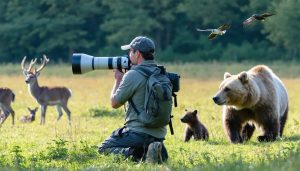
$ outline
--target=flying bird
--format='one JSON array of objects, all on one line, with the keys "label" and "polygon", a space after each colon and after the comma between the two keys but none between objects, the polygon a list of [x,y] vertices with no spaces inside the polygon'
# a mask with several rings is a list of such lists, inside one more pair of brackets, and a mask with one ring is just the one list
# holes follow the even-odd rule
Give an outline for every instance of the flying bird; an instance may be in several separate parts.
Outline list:
[{"label": "flying bird", "polygon": [[276,14],[272,13],[264,13],[262,14],[254,14],[243,22],[244,25],[248,25],[252,23],[254,20],[265,21],[266,18]]},{"label": "flying bird", "polygon": [[209,40],[211,40],[215,38],[215,37],[219,35],[223,35],[227,32],[225,31],[230,28],[230,24],[224,24],[219,27],[220,28],[214,29],[198,29],[198,28],[195,30],[200,31],[209,31],[211,32],[208,37]]}]

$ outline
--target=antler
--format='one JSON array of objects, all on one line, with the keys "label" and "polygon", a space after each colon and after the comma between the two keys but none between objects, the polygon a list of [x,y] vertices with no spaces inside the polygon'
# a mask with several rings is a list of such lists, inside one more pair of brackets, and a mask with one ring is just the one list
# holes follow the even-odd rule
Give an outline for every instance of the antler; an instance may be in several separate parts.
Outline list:
[{"label": "antler", "polygon": [[41,66],[37,69],[35,69],[35,73],[40,72],[46,65],[49,61],[49,59],[45,56],[47,55],[43,55],[43,60],[41,57]]},{"label": "antler", "polygon": [[28,68],[27,71],[30,72],[33,66],[36,62],[37,59],[35,58],[34,60],[32,59]]},{"label": "antler", "polygon": [[26,56],[23,57],[25,58],[23,58],[21,63],[21,67],[24,72],[26,71],[27,73],[27,69],[25,68],[25,64]]},{"label": "antler", "polygon": [[32,68],[36,61],[36,57],[34,60],[32,59],[28,68],[25,67],[26,56],[25,56],[22,61],[21,63],[21,67],[24,73],[26,74],[31,71]]}]

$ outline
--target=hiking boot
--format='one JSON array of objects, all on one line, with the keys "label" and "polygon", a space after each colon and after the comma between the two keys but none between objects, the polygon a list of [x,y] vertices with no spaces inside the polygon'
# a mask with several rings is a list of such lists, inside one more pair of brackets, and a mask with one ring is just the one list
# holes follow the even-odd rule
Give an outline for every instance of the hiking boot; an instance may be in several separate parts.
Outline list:
[{"label": "hiking boot", "polygon": [[152,163],[156,164],[158,163],[162,163],[162,158],[161,154],[162,148],[162,142],[154,142],[150,144],[149,143],[148,150],[146,156],[146,162],[148,163]]}]

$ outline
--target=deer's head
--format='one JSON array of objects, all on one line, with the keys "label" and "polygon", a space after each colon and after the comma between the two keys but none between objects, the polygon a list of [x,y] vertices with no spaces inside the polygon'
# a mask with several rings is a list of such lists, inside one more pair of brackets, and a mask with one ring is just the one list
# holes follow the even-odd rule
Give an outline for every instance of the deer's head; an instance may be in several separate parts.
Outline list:
[{"label": "deer's head", "polygon": [[41,71],[46,65],[49,61],[49,59],[45,56],[47,55],[43,55],[43,58],[41,58],[41,65],[38,69],[35,67],[34,66],[34,70],[32,70],[33,66],[36,62],[36,57],[34,60],[32,59],[27,69],[25,66],[26,57],[26,55],[23,59],[21,63],[21,67],[26,78],[25,81],[27,84],[31,84],[37,81],[37,77],[38,77]]},{"label": "deer's head", "polygon": [[37,107],[33,109],[32,109],[28,107],[27,108],[30,113],[30,115],[34,117],[38,109],[38,107]]}]

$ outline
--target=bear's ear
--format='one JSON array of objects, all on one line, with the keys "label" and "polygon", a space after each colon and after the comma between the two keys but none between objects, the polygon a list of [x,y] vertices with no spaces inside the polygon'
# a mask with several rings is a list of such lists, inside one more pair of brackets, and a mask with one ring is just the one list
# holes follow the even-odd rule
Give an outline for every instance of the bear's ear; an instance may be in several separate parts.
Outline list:
[{"label": "bear's ear", "polygon": [[196,115],[198,111],[196,109],[195,111],[194,109],[193,114]]},{"label": "bear's ear", "polygon": [[248,77],[247,72],[244,71],[240,73],[238,77],[239,80],[244,84],[248,82]]},{"label": "bear's ear", "polygon": [[232,76],[230,73],[226,72],[224,74],[224,80]]}]

